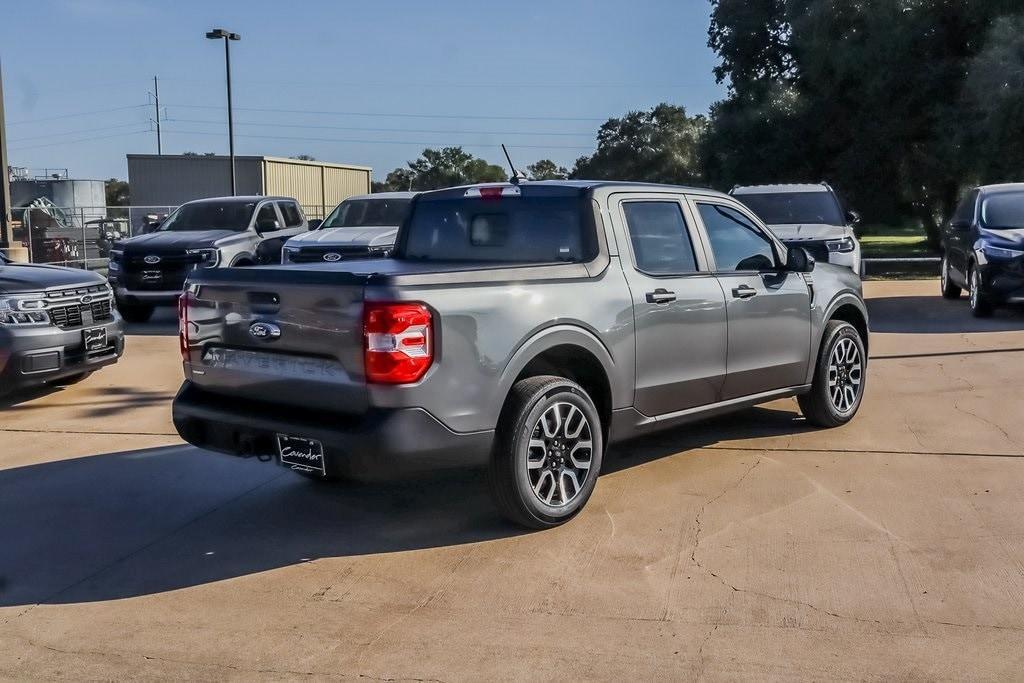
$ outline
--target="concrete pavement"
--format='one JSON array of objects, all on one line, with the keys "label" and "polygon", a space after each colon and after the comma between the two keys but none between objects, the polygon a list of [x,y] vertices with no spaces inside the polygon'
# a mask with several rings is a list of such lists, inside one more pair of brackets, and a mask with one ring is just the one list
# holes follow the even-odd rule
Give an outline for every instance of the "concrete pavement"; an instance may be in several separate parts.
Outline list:
[{"label": "concrete pavement", "polygon": [[1002,311],[991,321],[972,320],[964,302],[942,302],[935,281],[867,283],[874,326],[867,394],[858,418],[840,430],[818,431],[806,427],[791,399],[615,449],[585,513],[561,529],[528,534],[497,519],[476,473],[370,486],[315,484],[269,464],[206,454],[182,445],[170,426],[168,404],[181,375],[172,324],[166,320],[136,331],[120,364],[61,392],[38,394],[0,410],[0,671],[7,678],[159,678],[220,679],[362,678],[392,680],[624,678],[721,679],[1018,679],[1024,660],[1024,351],[1024,313]]}]

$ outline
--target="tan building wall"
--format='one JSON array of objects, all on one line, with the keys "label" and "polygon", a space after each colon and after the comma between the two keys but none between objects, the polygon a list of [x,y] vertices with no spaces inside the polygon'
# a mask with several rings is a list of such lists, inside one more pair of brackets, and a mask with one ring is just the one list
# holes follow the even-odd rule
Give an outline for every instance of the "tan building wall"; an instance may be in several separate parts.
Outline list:
[{"label": "tan building wall", "polygon": [[315,161],[308,162],[288,159],[266,157],[263,161],[265,194],[290,196],[299,200],[309,218],[322,218],[344,199],[353,195],[370,193],[371,168],[367,167],[323,163]]}]

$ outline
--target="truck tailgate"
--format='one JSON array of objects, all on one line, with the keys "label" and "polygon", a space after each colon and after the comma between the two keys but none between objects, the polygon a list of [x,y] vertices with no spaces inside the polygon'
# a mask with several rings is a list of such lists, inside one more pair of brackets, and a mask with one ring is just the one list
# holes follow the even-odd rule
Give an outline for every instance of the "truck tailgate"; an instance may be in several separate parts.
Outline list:
[{"label": "truck tailgate", "polygon": [[187,319],[189,341],[185,366],[186,375],[195,385],[210,392],[273,404],[284,404],[343,413],[361,413],[366,410],[367,394],[363,371],[362,307],[366,276],[346,272],[308,271],[289,268],[226,268],[195,272],[189,279]]}]

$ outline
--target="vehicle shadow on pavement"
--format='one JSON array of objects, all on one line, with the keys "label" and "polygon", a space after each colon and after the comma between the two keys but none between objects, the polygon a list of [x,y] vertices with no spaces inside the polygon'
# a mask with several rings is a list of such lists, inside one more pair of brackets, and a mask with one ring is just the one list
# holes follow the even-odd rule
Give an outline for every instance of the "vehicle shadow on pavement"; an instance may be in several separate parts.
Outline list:
[{"label": "vehicle shadow on pavement", "polygon": [[[307,480],[271,463],[212,454],[185,445],[89,456],[0,471],[0,607],[44,603],[58,604],[110,600],[153,594],[242,576],[324,558],[405,551],[494,540],[528,533],[502,520],[490,500],[482,471],[444,473],[396,482],[365,484],[330,484]],[[799,432],[805,429],[797,412],[760,408],[616,446],[609,454],[604,473],[614,472],[726,439]]]},{"label": "vehicle shadow on pavement", "polygon": [[991,318],[974,318],[971,314],[966,298],[950,301],[944,300],[937,296],[892,297],[870,298],[866,301],[871,321],[870,326],[872,332],[914,334],[1001,332],[1024,330],[1024,308],[1017,306],[1001,307],[996,309]]},{"label": "vehicle shadow on pavement", "polygon": [[0,398],[0,409],[12,414],[43,410],[51,410],[57,407],[72,408],[76,417],[93,418],[114,417],[122,413],[133,411],[145,406],[166,404],[174,397],[173,392],[167,392],[119,387],[99,387],[76,391],[73,399],[66,403],[49,401],[37,403],[32,403],[39,399],[56,395],[66,389],[67,385],[54,384],[36,388],[23,392]]}]

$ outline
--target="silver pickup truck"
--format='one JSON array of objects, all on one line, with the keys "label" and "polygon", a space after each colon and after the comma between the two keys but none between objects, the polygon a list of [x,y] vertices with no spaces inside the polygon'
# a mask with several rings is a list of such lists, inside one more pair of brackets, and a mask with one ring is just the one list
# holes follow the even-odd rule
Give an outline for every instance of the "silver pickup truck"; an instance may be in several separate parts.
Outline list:
[{"label": "silver pickup truck", "polygon": [[865,387],[869,324],[858,277],[850,269],[815,263],[802,248],[785,248],[746,207],[725,194],[702,189],[613,182],[548,181],[470,186],[424,193],[416,197],[390,259],[194,271],[179,305],[185,381],[174,402],[173,416],[179,435],[192,444],[224,453],[273,459],[311,478],[378,477],[427,468],[485,466],[500,511],[519,524],[538,529],[563,523],[579,511],[593,492],[607,444],[786,396],[796,396],[808,422],[827,427],[842,425],[857,413]]}]

